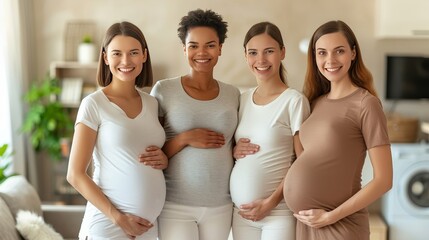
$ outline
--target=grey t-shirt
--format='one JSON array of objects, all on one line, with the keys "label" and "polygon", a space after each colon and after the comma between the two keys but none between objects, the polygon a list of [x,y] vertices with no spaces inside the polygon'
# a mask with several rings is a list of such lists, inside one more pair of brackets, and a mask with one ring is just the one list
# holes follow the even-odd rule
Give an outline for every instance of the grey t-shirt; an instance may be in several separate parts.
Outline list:
[{"label": "grey t-shirt", "polygon": [[157,81],[150,94],[155,96],[159,103],[159,116],[164,118],[164,124],[167,140],[182,132],[196,128],[207,128],[224,134],[226,142],[221,148],[207,149],[195,148],[190,146],[186,147],[169,159],[169,166],[164,172],[166,180],[167,190],[166,200],[183,205],[213,207],[231,203],[229,191],[229,179],[233,165],[232,146],[234,133],[237,125],[240,92],[237,88],[231,85],[218,81],[219,89],[219,94],[215,99],[204,101],[194,99],[184,91],[180,77]]}]

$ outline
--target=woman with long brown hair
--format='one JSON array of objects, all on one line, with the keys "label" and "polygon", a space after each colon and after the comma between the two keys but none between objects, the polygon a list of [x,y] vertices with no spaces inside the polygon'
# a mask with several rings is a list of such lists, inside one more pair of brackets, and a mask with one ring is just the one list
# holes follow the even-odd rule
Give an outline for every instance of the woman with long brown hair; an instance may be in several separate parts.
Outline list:
[{"label": "woman with long brown hair", "polygon": [[[313,240],[320,239],[369,240],[369,222],[366,208],[392,187],[392,161],[386,121],[380,100],[378,99],[373,86],[371,74],[364,65],[357,39],[348,25],[341,21],[330,21],[319,27],[312,36],[309,47],[307,72],[304,87],[304,93],[310,101],[312,112],[300,129],[300,140],[304,150],[291,167],[285,179],[284,192],[285,200],[297,219],[297,239]],[[361,188],[361,174],[367,150],[373,167],[374,178],[365,186]]]},{"label": "woman with long brown hair", "polygon": [[237,240],[278,240],[295,238],[295,219],[283,200],[283,180],[289,168],[301,151],[301,146],[294,140],[298,138],[300,126],[310,113],[310,108],[307,100],[302,93],[290,87],[286,81],[285,70],[282,61],[285,57],[286,50],[280,30],[277,26],[269,22],[260,22],[252,26],[245,36],[243,45],[248,66],[255,78],[258,86],[247,91],[241,95],[239,115],[239,122],[235,135],[237,143],[234,149],[235,165],[231,174],[230,185],[231,196],[234,203],[233,226],[232,225],[233,238]]},{"label": "woman with long brown hair", "polygon": [[[161,149],[165,141],[165,133],[157,118],[158,112],[158,104],[155,98],[142,91],[142,87],[152,85],[152,72],[151,61],[148,46],[143,34],[137,26],[129,22],[119,22],[110,26],[106,32],[100,52],[97,79],[101,88],[83,99],[77,115],[73,140],[67,175],[67,179],[76,190],[88,201],[79,236],[80,239],[127,239],[156,240],[158,236],[157,218],[163,208],[166,192],[165,181],[162,170],[167,167],[168,161]],[[86,173],[92,160],[94,165],[94,170],[92,178]],[[146,150],[139,158],[142,149]]]}]

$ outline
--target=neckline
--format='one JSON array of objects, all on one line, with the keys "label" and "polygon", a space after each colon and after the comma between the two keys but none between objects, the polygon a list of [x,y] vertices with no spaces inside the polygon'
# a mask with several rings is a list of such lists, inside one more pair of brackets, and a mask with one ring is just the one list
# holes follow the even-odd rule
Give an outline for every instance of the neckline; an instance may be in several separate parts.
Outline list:
[{"label": "neckline", "polygon": [[256,87],[252,89],[250,93],[251,93],[250,96],[250,100],[251,98],[252,105],[259,107],[263,107],[268,106],[275,103],[275,102],[280,101],[277,99],[279,99],[290,89],[292,88],[288,87],[282,92],[274,99],[270,102],[262,105],[258,104],[255,103],[253,99],[253,96],[258,88],[259,87]]},{"label": "neckline", "polygon": [[140,112],[134,117],[129,117],[123,109],[115,103],[111,101],[110,100],[101,88],[100,91],[105,100],[113,107],[122,113],[127,119],[132,120],[136,119],[141,115],[143,114],[146,108],[144,107],[144,103],[142,93],[138,90],[136,88],[136,90],[139,95],[141,102],[141,107],[142,105]]},{"label": "neckline", "polygon": [[193,97],[186,92],[185,87],[182,82],[183,75],[178,77],[178,82],[180,86],[180,88],[183,94],[187,96],[189,98],[195,101],[204,102],[208,102],[217,100],[220,97],[222,89],[220,82],[218,80],[214,79],[218,85],[219,90],[217,96],[212,99],[205,100],[197,99]]},{"label": "neckline", "polygon": [[327,101],[334,102],[345,100],[355,95],[363,89],[359,87],[358,88],[349,94],[343,97],[335,99],[332,99],[328,98],[328,93],[324,95],[324,99]]}]

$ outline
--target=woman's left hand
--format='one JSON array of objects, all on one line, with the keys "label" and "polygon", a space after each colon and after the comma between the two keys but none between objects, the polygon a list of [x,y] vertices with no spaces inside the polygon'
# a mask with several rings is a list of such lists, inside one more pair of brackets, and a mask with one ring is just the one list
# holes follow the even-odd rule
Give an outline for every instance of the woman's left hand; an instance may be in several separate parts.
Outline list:
[{"label": "woman's left hand", "polygon": [[155,169],[160,169],[162,170],[167,168],[168,166],[168,158],[160,148],[155,146],[150,146],[146,148],[146,152],[139,155],[139,161],[145,165],[150,166]]},{"label": "woman's left hand", "polygon": [[300,213],[294,215],[297,219],[299,221],[311,227],[316,228],[321,228],[328,225],[332,224],[335,222],[332,218],[330,212],[328,212],[322,209],[311,209],[309,210],[303,210],[298,212]]},{"label": "woman's left hand", "polygon": [[267,199],[260,199],[250,203],[241,205],[238,213],[244,218],[255,222],[261,220],[267,216],[270,212],[272,208],[269,203]]}]

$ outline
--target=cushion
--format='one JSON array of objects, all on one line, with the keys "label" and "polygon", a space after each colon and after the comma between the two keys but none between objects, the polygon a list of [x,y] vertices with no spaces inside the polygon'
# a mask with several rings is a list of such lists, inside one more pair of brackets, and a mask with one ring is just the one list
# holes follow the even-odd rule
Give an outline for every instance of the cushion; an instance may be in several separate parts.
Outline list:
[{"label": "cushion", "polygon": [[23,237],[27,240],[63,240],[62,236],[53,229],[50,225],[46,224],[42,218],[35,213],[25,210],[19,210],[17,214],[16,223],[17,221],[16,227]]},{"label": "cushion", "polygon": [[26,178],[20,175],[7,178],[0,186],[0,195],[8,206],[14,218],[19,210],[28,210],[36,213],[40,216],[42,216],[41,203],[40,199],[36,191],[33,187],[26,179]]},{"label": "cushion", "polygon": [[14,218],[10,212],[8,207],[6,203],[4,202],[2,198],[0,198],[0,238],[2,239],[15,240],[19,240],[20,238],[19,234],[18,233],[15,228],[15,222]]}]

